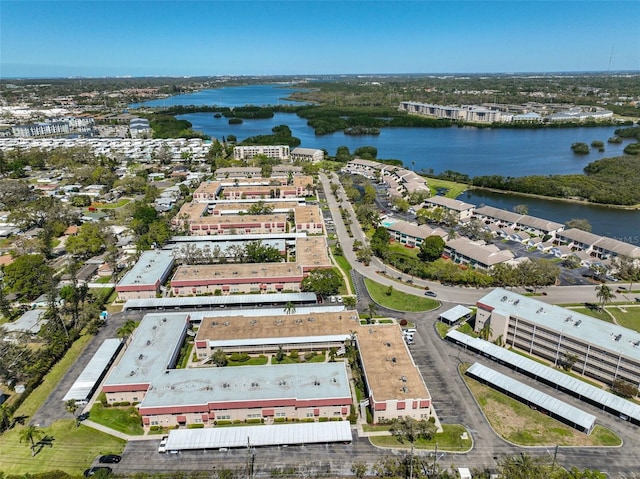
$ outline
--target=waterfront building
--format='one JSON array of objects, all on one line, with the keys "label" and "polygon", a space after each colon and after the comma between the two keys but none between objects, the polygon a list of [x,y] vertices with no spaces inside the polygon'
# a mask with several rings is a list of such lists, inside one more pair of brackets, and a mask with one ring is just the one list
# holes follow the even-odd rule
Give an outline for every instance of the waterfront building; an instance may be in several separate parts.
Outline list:
[{"label": "waterfront building", "polygon": [[451,240],[447,240],[444,249],[443,256],[450,259],[455,263],[484,270],[491,270],[495,265],[513,260],[515,255],[509,250],[503,250],[494,245],[489,245],[482,242],[477,242],[471,241],[465,238],[458,238]]},{"label": "waterfront building", "polygon": [[290,156],[290,147],[287,145],[249,145],[245,146],[238,146],[234,147],[234,159],[244,161],[249,160],[258,155],[263,155],[267,157],[282,160],[288,160]]},{"label": "waterfront building", "polygon": [[424,201],[423,207],[430,208],[441,207],[448,211],[452,211],[456,216],[457,222],[466,221],[471,218],[475,205],[463,202],[459,200],[448,198],[444,196],[434,196]]},{"label": "waterfront building", "polygon": [[440,228],[432,228],[426,225],[418,225],[402,220],[398,220],[384,226],[388,230],[391,237],[391,241],[396,241],[403,245],[411,248],[416,247],[420,247],[424,239],[430,236],[439,236],[444,239],[448,233]]},{"label": "waterfront building", "polygon": [[511,114],[503,115],[502,111],[488,109],[477,105],[463,105],[460,107],[421,103],[417,102],[406,101],[400,103],[399,109],[409,113],[439,119],[477,123],[507,122],[512,118]]},{"label": "waterfront building", "polygon": [[617,256],[627,256],[636,260],[640,259],[640,247],[611,238],[601,236],[575,228],[571,228],[558,233],[556,237],[559,242],[565,244],[574,250],[584,251],[598,258],[605,259]]},{"label": "waterfront building", "polygon": [[302,161],[316,163],[324,159],[324,151],[320,149],[307,148],[295,147],[291,152],[291,161]]},{"label": "waterfront building", "polygon": [[550,304],[500,288],[497,288],[483,297],[476,303],[477,309],[474,332],[488,331],[488,341],[497,341],[505,347],[512,347],[549,361],[555,366],[561,366],[567,362],[570,357],[575,359],[572,368],[574,372],[587,376],[610,385],[619,378],[640,387],[640,333],[635,331],[582,314],[578,312]]},{"label": "waterfront building", "polygon": [[554,237],[565,228],[563,224],[544,219],[518,213],[512,212],[489,206],[482,206],[473,210],[473,217],[486,224],[494,224],[501,228],[510,227],[516,230],[521,230],[533,235]]}]

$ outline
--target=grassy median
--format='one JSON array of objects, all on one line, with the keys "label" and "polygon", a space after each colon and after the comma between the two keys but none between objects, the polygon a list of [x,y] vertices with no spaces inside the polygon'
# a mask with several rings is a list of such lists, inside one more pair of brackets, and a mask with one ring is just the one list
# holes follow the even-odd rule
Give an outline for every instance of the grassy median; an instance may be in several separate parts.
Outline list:
[{"label": "grassy median", "polygon": [[365,278],[365,284],[370,295],[375,302],[380,305],[387,308],[399,311],[412,312],[417,312],[433,310],[439,306],[439,302],[430,298],[412,295],[392,289],[389,295],[389,287]]},{"label": "grassy median", "polygon": [[[443,432],[436,434],[431,440],[421,439],[416,440],[414,447],[417,449],[435,449],[436,445],[439,451],[464,452],[470,450],[472,445],[472,441],[466,429],[461,425],[454,425],[442,424]],[[376,446],[380,447],[399,448],[410,448],[411,444],[407,441],[400,443],[396,437],[391,435],[385,436],[373,436],[369,437],[371,443]],[[379,431],[385,430],[385,426],[375,426],[375,430]],[[390,427],[386,426],[386,431]]]}]

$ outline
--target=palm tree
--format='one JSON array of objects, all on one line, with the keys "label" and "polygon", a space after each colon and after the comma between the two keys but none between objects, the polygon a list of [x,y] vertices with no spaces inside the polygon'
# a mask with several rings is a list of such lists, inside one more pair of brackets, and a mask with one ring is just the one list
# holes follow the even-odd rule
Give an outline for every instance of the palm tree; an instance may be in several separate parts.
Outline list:
[{"label": "palm tree", "polygon": [[69,399],[69,400],[65,402],[65,410],[74,416],[74,419],[76,419],[76,426],[79,426],[79,422],[77,419],[75,414],[78,409],[78,406],[75,399]]},{"label": "palm tree", "polygon": [[289,315],[290,314],[295,314],[296,310],[295,305],[290,301],[284,305],[284,310],[285,314]]},{"label": "palm tree", "polygon": [[116,332],[118,336],[122,339],[127,339],[131,335],[138,325],[134,320],[128,319]]},{"label": "palm tree", "polygon": [[13,412],[7,403],[3,403],[5,404],[0,405],[0,432],[4,431],[10,428],[13,424]]},{"label": "palm tree", "polygon": [[596,297],[600,300],[601,304],[600,309],[603,310],[606,304],[616,297],[612,292],[611,288],[605,284],[600,285],[596,286]]},{"label": "palm tree", "polygon": [[19,438],[20,443],[26,442],[30,444],[30,447],[32,451],[32,458],[36,453],[35,447],[37,443],[44,435],[43,431],[40,430],[37,426],[33,425],[29,425],[20,431]]},{"label": "palm tree", "polygon": [[491,336],[492,338],[493,332],[493,331],[491,327],[490,321],[487,321],[483,327],[479,332],[478,334],[481,339],[488,341]]},{"label": "palm tree", "polygon": [[368,323],[372,323],[374,315],[377,313],[377,306],[375,303],[371,302],[367,307],[367,313],[369,314],[369,318]]}]

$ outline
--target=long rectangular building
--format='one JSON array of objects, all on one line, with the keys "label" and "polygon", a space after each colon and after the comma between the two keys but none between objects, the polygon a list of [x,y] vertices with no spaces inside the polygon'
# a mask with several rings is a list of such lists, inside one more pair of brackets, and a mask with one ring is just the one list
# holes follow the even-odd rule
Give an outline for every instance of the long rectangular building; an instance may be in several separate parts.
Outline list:
[{"label": "long rectangular building", "polygon": [[640,333],[580,313],[547,303],[500,288],[497,288],[478,301],[475,328],[476,333],[484,330],[489,333],[489,341],[500,341],[505,346],[510,346],[550,361],[556,366],[560,365],[570,356],[577,358],[573,366],[573,371],[611,385],[615,379],[622,379],[640,387]]}]

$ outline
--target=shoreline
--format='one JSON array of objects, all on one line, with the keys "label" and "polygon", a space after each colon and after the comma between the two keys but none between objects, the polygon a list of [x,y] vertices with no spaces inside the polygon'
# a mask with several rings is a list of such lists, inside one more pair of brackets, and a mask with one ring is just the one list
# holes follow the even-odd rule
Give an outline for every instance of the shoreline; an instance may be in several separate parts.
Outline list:
[{"label": "shoreline", "polygon": [[620,205],[596,203],[583,200],[568,198],[563,198],[547,196],[535,194],[518,192],[509,190],[501,190],[492,188],[478,187],[469,184],[468,186],[461,194],[467,191],[472,190],[488,191],[493,193],[502,194],[507,194],[544,200],[555,201],[591,206],[597,206],[617,210],[640,211],[640,204],[632,205]]}]

